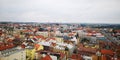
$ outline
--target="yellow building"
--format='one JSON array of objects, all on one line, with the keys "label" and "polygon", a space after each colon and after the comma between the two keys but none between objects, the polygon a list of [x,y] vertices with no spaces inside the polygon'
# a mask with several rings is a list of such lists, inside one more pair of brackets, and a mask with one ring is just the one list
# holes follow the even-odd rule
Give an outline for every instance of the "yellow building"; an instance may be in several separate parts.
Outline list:
[{"label": "yellow building", "polygon": [[36,44],[35,45],[34,49],[26,49],[26,53],[27,59],[25,60],[31,60],[35,59],[35,55],[36,51],[43,50],[44,49],[42,45]]}]

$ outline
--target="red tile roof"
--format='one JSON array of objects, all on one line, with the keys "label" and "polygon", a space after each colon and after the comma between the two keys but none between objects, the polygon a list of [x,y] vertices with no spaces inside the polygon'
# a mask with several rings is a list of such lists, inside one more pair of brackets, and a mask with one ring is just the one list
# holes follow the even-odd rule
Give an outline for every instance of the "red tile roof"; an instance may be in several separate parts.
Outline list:
[{"label": "red tile roof", "polygon": [[72,36],[75,35],[71,33],[69,34],[68,35],[68,36]]},{"label": "red tile roof", "polygon": [[93,53],[96,53],[97,49],[88,47],[87,48],[82,46],[81,44],[80,47],[77,49],[80,51]]},{"label": "red tile roof", "polygon": [[47,55],[43,58],[39,60],[52,60],[52,58],[48,55]]},{"label": "red tile roof", "polygon": [[113,51],[111,50],[102,49],[101,52],[102,54],[106,54],[113,55]]},{"label": "red tile roof", "polygon": [[14,46],[13,44],[4,45],[4,44],[0,46],[0,51],[5,50],[11,48],[15,47]]},{"label": "red tile roof", "polygon": [[40,39],[45,39],[45,37],[41,35],[37,35],[39,36],[35,36],[35,38],[39,39],[42,38]]},{"label": "red tile roof", "polygon": [[73,59],[77,59],[77,56],[78,55],[74,54],[70,57]]},{"label": "red tile roof", "polygon": [[7,39],[7,42],[12,42],[13,39],[9,39],[11,38]]}]

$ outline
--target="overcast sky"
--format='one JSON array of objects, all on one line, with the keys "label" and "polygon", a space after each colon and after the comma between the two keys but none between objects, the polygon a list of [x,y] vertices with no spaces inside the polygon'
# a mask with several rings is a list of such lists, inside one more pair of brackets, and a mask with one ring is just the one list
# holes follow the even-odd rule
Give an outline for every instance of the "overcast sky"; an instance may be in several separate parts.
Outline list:
[{"label": "overcast sky", "polygon": [[60,22],[77,23],[119,23],[120,25],[120,0],[0,0],[0,21],[6,21],[23,22],[57,22],[62,23]]}]

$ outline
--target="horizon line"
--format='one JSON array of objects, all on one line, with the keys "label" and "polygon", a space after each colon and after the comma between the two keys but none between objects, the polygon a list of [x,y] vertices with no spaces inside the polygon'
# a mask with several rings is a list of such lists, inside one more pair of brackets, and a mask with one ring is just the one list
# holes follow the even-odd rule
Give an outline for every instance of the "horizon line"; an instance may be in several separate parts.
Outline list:
[{"label": "horizon line", "polygon": [[26,22],[14,21],[0,21],[1,24],[1,22],[5,22],[16,23],[66,23],[79,24],[120,24],[120,23],[93,23],[89,22],[91,23],[87,22],[37,22],[31,21],[33,22],[24,21]]}]

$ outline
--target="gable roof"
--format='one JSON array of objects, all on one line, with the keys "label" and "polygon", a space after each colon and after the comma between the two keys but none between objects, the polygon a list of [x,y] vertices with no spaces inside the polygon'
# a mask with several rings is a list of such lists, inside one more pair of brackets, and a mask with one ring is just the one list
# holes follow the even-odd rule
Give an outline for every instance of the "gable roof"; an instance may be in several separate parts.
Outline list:
[{"label": "gable roof", "polygon": [[102,49],[101,52],[102,54],[106,54],[113,55],[113,51],[111,50]]},{"label": "gable roof", "polygon": [[40,60],[51,60],[53,59],[49,56],[51,55],[47,55]]}]

